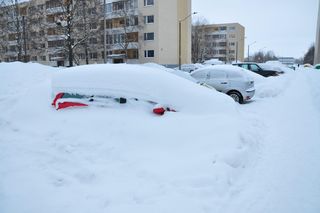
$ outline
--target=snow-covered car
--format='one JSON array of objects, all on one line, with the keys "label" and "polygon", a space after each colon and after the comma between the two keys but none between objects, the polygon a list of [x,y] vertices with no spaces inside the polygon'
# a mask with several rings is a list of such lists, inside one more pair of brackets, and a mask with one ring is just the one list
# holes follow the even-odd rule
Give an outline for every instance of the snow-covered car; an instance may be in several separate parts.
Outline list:
[{"label": "snow-covered car", "polygon": [[211,60],[207,60],[202,63],[205,65],[221,65],[225,63],[223,62],[218,59],[209,59]]},{"label": "snow-covered car", "polygon": [[[190,73],[196,70],[204,67],[204,65],[200,64],[182,64],[181,67],[181,71],[182,71]],[[180,68],[178,67],[174,68],[177,70]]]},{"label": "snow-covered car", "polygon": [[280,71],[282,72],[276,70],[266,69],[265,69],[261,67],[256,63],[250,62],[244,62],[242,63],[235,63],[232,65],[237,66],[238,66],[245,69],[249,70],[265,77],[276,76],[278,76],[284,72]]},{"label": "snow-covered car", "polygon": [[[160,69],[153,65],[149,67],[138,65],[129,65],[125,64],[121,65],[109,64],[103,65],[90,65],[72,68],[54,74],[52,81],[52,90],[53,100],[52,104],[57,110],[72,107],[87,107],[104,105],[114,107],[118,106],[119,103],[126,106],[142,106],[151,110],[156,108],[160,105],[166,108],[168,107],[180,112],[189,110],[203,113],[205,109],[212,110],[212,107],[217,104],[216,108],[222,108],[230,101],[219,93],[215,93],[195,83],[195,82],[172,73],[164,71],[164,69]],[[179,71],[180,72],[186,74],[185,72]]]},{"label": "snow-covered car", "polygon": [[247,71],[241,68],[230,65],[214,65],[216,66],[202,68],[192,73],[191,72],[191,76],[198,80],[200,83],[204,83],[210,85],[218,91],[225,93],[232,97],[236,102],[241,103],[245,101],[249,100],[253,97],[255,93],[254,80],[248,75]]}]

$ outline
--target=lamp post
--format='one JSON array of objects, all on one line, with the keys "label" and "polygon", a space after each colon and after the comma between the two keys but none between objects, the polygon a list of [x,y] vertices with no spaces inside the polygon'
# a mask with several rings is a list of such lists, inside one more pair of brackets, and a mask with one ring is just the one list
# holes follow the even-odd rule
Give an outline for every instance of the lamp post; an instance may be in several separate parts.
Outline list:
[{"label": "lamp post", "polygon": [[179,21],[179,70],[181,70],[181,23],[187,19],[188,18],[195,14],[197,14],[197,12],[194,12],[190,14],[184,18],[180,20]]},{"label": "lamp post", "polygon": [[254,41],[254,42],[248,45],[248,62],[250,61],[250,57],[249,59],[250,53],[250,46],[256,43],[256,41]]}]

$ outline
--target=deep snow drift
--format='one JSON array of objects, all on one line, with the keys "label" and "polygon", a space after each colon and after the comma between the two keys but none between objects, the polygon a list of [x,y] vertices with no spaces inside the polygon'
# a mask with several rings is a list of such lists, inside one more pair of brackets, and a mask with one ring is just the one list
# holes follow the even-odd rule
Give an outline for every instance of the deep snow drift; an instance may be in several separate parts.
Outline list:
[{"label": "deep snow drift", "polygon": [[[43,212],[49,213],[64,212],[97,212],[169,212],[266,212],[304,212],[317,213],[320,208],[320,134],[320,91],[319,86],[320,74],[312,70],[301,70],[275,78],[256,78],[257,95],[253,101],[244,105],[237,105],[229,97],[212,90],[208,90],[169,73],[162,73],[154,68],[141,68],[143,73],[148,71],[156,73],[157,78],[150,77],[141,87],[146,86],[151,91],[144,91],[156,98],[172,102],[180,107],[178,113],[168,113],[161,117],[153,115],[144,105],[114,105],[102,108],[98,107],[78,108],[56,111],[50,104],[52,100],[52,78],[72,71],[47,67],[35,64],[26,64],[16,63],[6,64],[0,63],[0,213]],[[124,79],[126,90],[130,89],[130,78],[141,81],[134,75]],[[87,67],[73,68],[75,72]],[[118,75],[111,71],[115,81]],[[207,97],[208,101],[201,100],[201,96]],[[141,66],[133,66],[134,71]]]}]

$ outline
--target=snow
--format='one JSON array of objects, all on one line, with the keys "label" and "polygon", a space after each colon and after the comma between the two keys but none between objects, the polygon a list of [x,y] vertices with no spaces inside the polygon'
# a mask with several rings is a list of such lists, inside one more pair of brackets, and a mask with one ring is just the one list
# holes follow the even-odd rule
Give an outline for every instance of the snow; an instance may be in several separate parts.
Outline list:
[{"label": "snow", "polygon": [[223,62],[218,59],[209,59],[211,60],[204,61],[204,63],[202,64],[207,65],[220,65],[225,63]]},{"label": "snow", "polygon": [[[82,66],[70,69],[58,69],[35,64],[9,63],[0,63],[0,213],[43,212],[52,213],[75,212],[79,213],[94,212],[184,212],[269,213],[298,212],[317,213],[320,209],[320,89],[319,84],[320,72],[304,68],[276,77],[266,78],[254,76],[257,95],[252,102],[242,105],[235,104],[228,96],[198,85],[158,68],[134,65],[100,65]],[[64,87],[70,89],[74,86],[82,91],[99,92],[117,91],[124,95],[139,95],[165,101],[179,107],[178,113],[167,113],[161,117],[153,115],[147,105],[116,105],[101,107],[76,108],[57,111],[50,105],[52,100],[52,89]]]},{"label": "snow", "polygon": [[279,71],[280,72],[289,73],[294,71],[294,70],[285,65],[278,61],[268,61],[265,63],[261,63],[259,64],[263,69]]},{"label": "snow", "polygon": [[193,82],[195,83],[199,82],[191,76],[190,73],[186,73],[186,72],[175,69],[173,69],[167,68],[161,65],[154,63],[146,63],[142,65],[148,67],[149,67],[162,70],[176,75],[183,78]]}]

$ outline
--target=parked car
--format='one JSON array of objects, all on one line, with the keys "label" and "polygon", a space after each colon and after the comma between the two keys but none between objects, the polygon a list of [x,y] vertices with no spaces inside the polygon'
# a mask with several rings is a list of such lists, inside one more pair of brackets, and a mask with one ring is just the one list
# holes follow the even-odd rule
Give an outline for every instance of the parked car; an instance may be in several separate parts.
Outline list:
[{"label": "parked car", "polygon": [[307,63],[302,66],[305,68],[313,68],[313,66],[311,64]]},{"label": "parked car", "polygon": [[275,76],[279,76],[279,75],[284,73],[276,70],[264,69],[261,67],[256,63],[249,62],[246,62],[242,63],[235,63],[232,65],[237,66],[238,66],[242,68],[246,69],[261,75],[265,77]]},{"label": "parked car", "polygon": [[225,93],[232,97],[235,101],[239,103],[243,103],[248,100],[249,100],[253,97],[255,92],[254,81],[248,74],[246,71],[241,68],[230,65],[216,65],[214,66],[206,67],[193,72],[191,76],[198,80],[200,84],[201,83],[206,84],[213,87],[218,91]]},{"label": "parked car", "polygon": [[316,69],[320,70],[320,64],[317,64],[313,67]]},{"label": "parked car", "polygon": [[[205,66],[201,64],[182,64],[181,67],[181,71],[184,71],[190,73],[200,68],[202,68]],[[174,68],[177,70],[180,68],[178,67]]]}]

